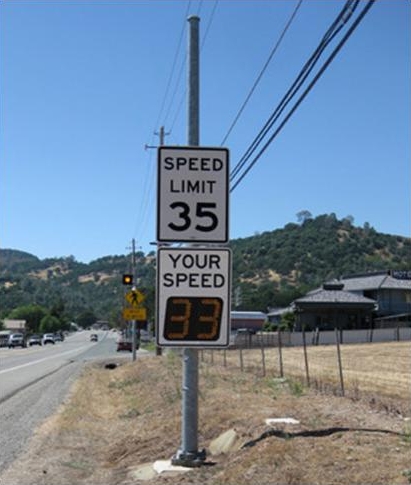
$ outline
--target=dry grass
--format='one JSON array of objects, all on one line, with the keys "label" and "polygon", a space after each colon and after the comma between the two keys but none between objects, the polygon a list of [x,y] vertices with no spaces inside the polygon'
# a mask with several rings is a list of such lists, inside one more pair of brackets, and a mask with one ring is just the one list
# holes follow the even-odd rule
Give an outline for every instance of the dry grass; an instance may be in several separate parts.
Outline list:
[{"label": "dry grass", "polygon": [[[368,397],[389,402],[395,401],[401,403],[401,412],[406,412],[410,410],[411,395],[411,342],[393,342],[386,343],[344,345],[340,346],[344,386],[346,394],[352,397]],[[335,346],[307,346],[309,382],[319,389],[334,389],[337,393],[341,388],[337,350]],[[306,381],[306,371],[303,347],[283,347],[282,354],[284,375]],[[262,353],[260,349],[244,349],[243,354],[243,362],[245,370],[261,375],[263,368]],[[278,348],[269,348],[264,351],[266,375],[280,376],[279,353]],[[240,368],[239,350],[226,352],[226,361],[228,366]],[[215,364],[224,365],[223,351],[213,351],[213,360]],[[204,357],[207,362],[211,362],[212,357],[209,350]]]},{"label": "dry grass", "polygon": [[[317,393],[292,380],[283,381],[270,376],[262,377],[227,366],[217,365],[221,356],[214,356],[214,365],[200,362],[199,423],[199,447],[209,447],[211,441],[228,429],[234,428],[242,444],[250,442],[255,444],[227,454],[209,458],[211,464],[177,477],[162,475],[143,483],[132,477],[132,470],[141,464],[171,457],[180,446],[181,406],[181,361],[178,355],[172,352],[160,357],[149,357],[108,370],[100,365],[89,366],[75,385],[67,402],[58,413],[39,428],[27,454],[1,477],[0,483],[17,485],[138,484],[202,484],[206,485],[229,484],[404,484],[411,483],[411,423],[400,416],[378,410],[361,401]],[[301,424],[293,427],[280,425],[285,434],[264,433],[271,429],[263,421],[268,418],[285,416],[297,418]],[[402,352],[400,345],[394,348],[396,356]],[[320,432],[340,427],[327,435]],[[384,363],[379,370],[388,368]],[[291,353],[287,357],[291,366]]]}]

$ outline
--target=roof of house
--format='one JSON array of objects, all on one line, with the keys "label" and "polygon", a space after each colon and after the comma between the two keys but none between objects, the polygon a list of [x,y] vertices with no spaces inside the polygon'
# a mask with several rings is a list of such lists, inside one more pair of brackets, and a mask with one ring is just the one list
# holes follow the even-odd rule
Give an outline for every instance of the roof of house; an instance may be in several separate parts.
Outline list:
[{"label": "roof of house", "polygon": [[256,311],[231,311],[230,315],[232,320],[233,319],[264,319],[266,318],[266,314],[262,312]]},{"label": "roof of house", "polygon": [[361,275],[350,277],[346,277],[340,280],[344,285],[344,290],[351,291],[359,291],[381,289],[407,289],[411,290],[411,279],[398,279],[393,277],[386,272],[383,273],[378,273],[366,275]]},{"label": "roof of house", "polygon": [[330,284],[325,284],[322,289],[315,290],[302,297],[295,300],[294,303],[297,307],[301,305],[310,304],[325,304],[342,305],[373,306],[377,303],[375,300],[353,293],[349,291],[345,291],[340,283],[334,285]]},{"label": "roof of house", "polygon": [[289,313],[294,311],[294,309],[292,306],[288,306],[288,307],[277,308],[273,308],[268,312],[267,316],[281,316],[282,314]]}]

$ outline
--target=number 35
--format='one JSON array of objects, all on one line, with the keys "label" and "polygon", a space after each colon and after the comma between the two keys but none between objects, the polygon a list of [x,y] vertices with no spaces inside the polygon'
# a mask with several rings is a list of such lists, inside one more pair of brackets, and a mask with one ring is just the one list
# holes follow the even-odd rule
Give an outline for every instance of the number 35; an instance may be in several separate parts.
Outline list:
[{"label": "number 35", "polygon": [[[208,209],[216,209],[216,203],[199,203],[196,204],[196,209],[195,216],[199,219],[203,219],[203,224],[198,223],[194,226],[196,230],[204,232],[209,232],[214,230],[218,225],[218,219],[215,213]],[[180,224],[171,223],[167,224],[170,228],[176,231],[184,231],[190,228],[192,224],[192,216],[190,213],[190,206],[184,202],[177,202],[170,204],[170,208],[179,210],[178,215],[181,220]]]}]

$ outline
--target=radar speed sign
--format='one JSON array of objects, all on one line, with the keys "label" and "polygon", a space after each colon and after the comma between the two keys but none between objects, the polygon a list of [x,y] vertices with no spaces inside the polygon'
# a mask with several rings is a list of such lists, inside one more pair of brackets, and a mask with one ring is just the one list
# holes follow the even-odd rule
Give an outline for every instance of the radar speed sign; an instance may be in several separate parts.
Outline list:
[{"label": "radar speed sign", "polygon": [[157,269],[157,343],[161,346],[207,347],[225,347],[229,344],[231,257],[231,251],[226,248],[215,249],[205,248],[160,248],[158,252]]}]

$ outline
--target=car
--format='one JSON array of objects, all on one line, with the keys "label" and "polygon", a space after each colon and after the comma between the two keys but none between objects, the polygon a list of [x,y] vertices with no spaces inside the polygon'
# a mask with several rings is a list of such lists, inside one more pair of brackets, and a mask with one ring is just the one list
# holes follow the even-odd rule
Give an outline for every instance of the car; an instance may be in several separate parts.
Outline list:
[{"label": "car", "polygon": [[34,345],[42,345],[42,339],[40,335],[34,334],[29,337],[28,342],[27,342],[30,347]]},{"label": "car", "polygon": [[98,335],[94,333],[95,334],[91,334],[90,337],[90,341],[94,341],[97,342],[98,340]]},{"label": "car", "polygon": [[26,344],[24,336],[22,333],[14,333],[9,336],[8,345],[9,348],[12,348],[20,346],[20,347],[25,348]]},{"label": "car", "polygon": [[55,342],[55,338],[54,334],[50,333],[46,333],[45,335],[44,333],[42,340],[42,344],[45,345],[49,343],[53,344],[54,346]]},{"label": "car", "polygon": [[117,352],[122,351],[132,351],[132,341],[128,339],[123,338],[119,338],[117,342]]}]

